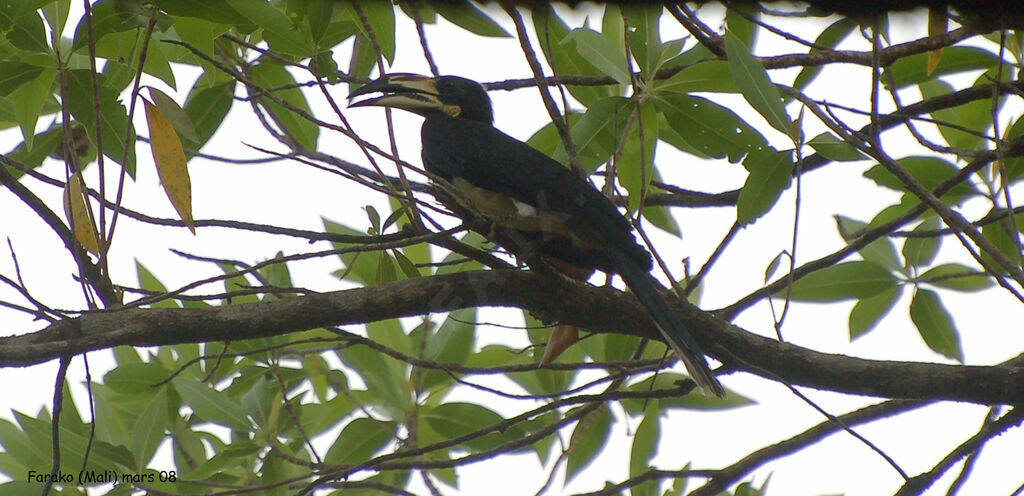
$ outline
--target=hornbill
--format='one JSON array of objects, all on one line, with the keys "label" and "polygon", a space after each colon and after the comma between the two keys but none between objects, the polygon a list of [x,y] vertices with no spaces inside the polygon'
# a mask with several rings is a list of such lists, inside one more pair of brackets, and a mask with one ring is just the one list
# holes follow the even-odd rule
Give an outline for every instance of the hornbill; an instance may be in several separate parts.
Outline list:
[{"label": "hornbill", "polygon": [[443,202],[461,217],[483,216],[489,226],[483,234],[531,265],[541,260],[564,271],[573,269],[588,274],[595,269],[618,274],[646,308],[663,337],[683,362],[692,378],[704,393],[722,397],[726,392],[708,367],[700,348],[673,311],[651,275],[652,257],[634,238],[631,225],[619,212],[615,204],[588,183],[548,156],[496,129],[490,99],[481,84],[455,76],[428,77],[411,74],[390,74],[351,92],[349,99],[372,93],[383,93],[376,97],[350,103],[349,107],[382,106],[406,110],[424,117],[421,133],[423,163],[427,171],[447,182],[458,196]]}]

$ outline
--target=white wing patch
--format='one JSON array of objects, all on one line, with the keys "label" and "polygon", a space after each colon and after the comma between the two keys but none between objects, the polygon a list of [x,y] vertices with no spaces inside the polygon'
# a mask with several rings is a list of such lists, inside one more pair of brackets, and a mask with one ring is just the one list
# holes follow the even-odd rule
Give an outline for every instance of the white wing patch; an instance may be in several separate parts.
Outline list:
[{"label": "white wing patch", "polygon": [[516,214],[521,217],[535,217],[539,215],[537,209],[533,206],[523,202],[518,201],[513,199],[512,201],[516,209]]}]

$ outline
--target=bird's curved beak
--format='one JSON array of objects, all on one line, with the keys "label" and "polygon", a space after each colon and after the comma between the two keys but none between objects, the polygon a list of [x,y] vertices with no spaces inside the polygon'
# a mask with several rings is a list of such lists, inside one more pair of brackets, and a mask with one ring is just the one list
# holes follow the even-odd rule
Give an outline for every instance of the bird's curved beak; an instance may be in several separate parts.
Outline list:
[{"label": "bird's curved beak", "polygon": [[[377,106],[392,107],[415,112],[422,110],[446,110],[446,105],[439,97],[435,79],[417,74],[396,73],[382,77],[363,86],[349,94],[349,107]],[[351,99],[372,93],[382,93],[382,96],[353,102]]]}]

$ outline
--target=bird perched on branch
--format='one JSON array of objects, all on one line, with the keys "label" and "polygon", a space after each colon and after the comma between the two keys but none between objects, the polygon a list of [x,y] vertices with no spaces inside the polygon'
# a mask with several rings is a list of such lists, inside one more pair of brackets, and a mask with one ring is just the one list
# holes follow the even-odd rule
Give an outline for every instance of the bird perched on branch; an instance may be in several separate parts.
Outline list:
[{"label": "bird perched on branch", "polygon": [[426,170],[448,183],[458,196],[445,204],[461,217],[483,217],[489,225],[484,234],[529,264],[543,261],[563,272],[589,275],[595,269],[619,275],[645,307],[665,340],[681,359],[690,375],[703,392],[721,397],[726,393],[708,367],[701,349],[674,312],[650,272],[652,265],[651,255],[635,241],[630,224],[611,201],[587,182],[577,177],[555,160],[494,128],[491,101],[481,85],[468,79],[450,76],[432,78],[413,74],[391,74],[351,92],[349,99],[374,93],[380,96],[350,103],[349,107],[370,106],[392,107],[412,112],[424,117],[421,133],[423,162]]}]

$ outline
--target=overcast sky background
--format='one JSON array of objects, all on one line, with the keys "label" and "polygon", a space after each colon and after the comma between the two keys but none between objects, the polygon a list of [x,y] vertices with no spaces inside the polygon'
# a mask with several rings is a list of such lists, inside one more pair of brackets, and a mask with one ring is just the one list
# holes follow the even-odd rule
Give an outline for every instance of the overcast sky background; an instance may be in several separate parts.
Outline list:
[{"label": "overcast sky background", "polygon": [[[243,220],[303,229],[322,229],[321,216],[363,230],[368,224],[362,206],[369,204],[388,212],[386,199],[292,161],[239,166],[195,158],[190,164],[195,218]],[[655,465],[676,470],[689,460],[695,468],[720,468],[757,449],[788,438],[822,421],[823,417],[780,385],[744,373],[722,378],[726,386],[758,401],[756,406],[711,414],[676,412],[662,426],[663,438]],[[111,254],[113,280],[135,285],[135,259],[144,264],[170,289],[219,272],[211,265],[182,259],[168,249],[255,263],[275,255],[324,250],[328,245],[217,228],[200,228],[194,237],[184,229],[156,228],[121,217]],[[752,478],[758,486],[771,476],[769,495],[842,494],[852,495],[892,494],[903,481],[880,457],[847,434],[836,434],[816,446],[761,468]],[[925,347],[908,317],[909,290],[880,329],[850,344],[846,319],[853,302],[823,306],[794,305],[783,330],[788,341],[816,350],[876,359],[948,362]],[[899,197],[862,177],[870,162],[836,164],[803,177],[798,264],[843,246],[830,215],[837,213],[864,221]],[[927,469],[979,428],[988,409],[975,405],[941,404],[856,429],[914,475]],[[71,258],[31,211],[5,192],[0,193],[0,234],[13,245],[24,281],[36,297],[57,308],[80,309],[84,304]],[[791,243],[794,196],[792,187],[772,213],[741,232],[706,280],[701,307],[719,308],[760,287],[767,264]],[[993,364],[1012,357],[1024,347],[1022,307],[999,289],[964,296],[941,293],[961,332],[967,364]],[[489,82],[529,77],[531,73],[515,40],[473,37],[438,17],[438,25],[425,27],[431,48],[441,72]],[[736,216],[733,208],[673,209],[685,235],[681,240],[652,229],[655,245],[681,277],[679,259],[689,256],[693,273],[706,261]],[[536,457],[523,455],[459,470],[461,494],[533,495],[543,478]],[[962,495],[1011,494],[1021,483],[1024,436],[1016,429],[988,443]],[[721,161],[704,161],[659,145],[660,170],[666,181],[689,189],[717,192],[741,187],[747,174],[742,166]],[[607,451],[580,477],[564,489],[559,476],[547,494],[567,494],[600,488],[605,481],[626,479],[631,434],[640,422],[613,408],[617,423]],[[0,396],[0,417],[12,419],[11,408],[35,415],[43,405],[50,409],[56,362],[28,368],[1,370],[5,393]],[[498,128],[524,141],[549,120],[536,89],[491,92]],[[248,105],[236,101],[235,110],[203,152],[233,158],[262,156],[245,144],[273,147],[265,132],[251,120]],[[813,86],[812,95],[848,105],[867,107],[870,80],[868,69],[829,65]],[[177,217],[158,183],[148,146],[138,146],[138,179],[126,186],[124,205],[160,217]],[[289,265],[296,285],[326,291],[347,287],[329,274],[341,266],[336,256]],[[411,22],[399,14],[397,72],[429,73]],[[344,114],[363,137],[388,149],[382,110],[353,108]],[[394,113],[400,156],[419,164],[419,117]],[[837,415],[879,400],[805,390],[818,404]],[[893,44],[923,35],[925,17],[922,12],[892,17]],[[769,307],[764,302],[740,315],[735,324],[763,335],[774,335]],[[362,154],[341,135],[321,130],[321,150],[362,164]],[[26,333],[43,327],[22,314],[0,308],[3,335]],[[479,327],[479,341],[527,345],[525,332],[495,327]],[[804,49],[761,31],[757,54],[800,52]],[[182,102],[198,72],[179,67],[176,92],[151,78],[149,82]],[[60,190],[29,179],[22,180],[60,213]],[[562,8],[569,22],[600,24],[600,7],[588,6],[571,14]],[[486,310],[479,321],[521,324],[518,310]],[[88,355],[94,381],[111,366],[109,351]],[[936,262],[965,260],[964,248],[947,239]],[[723,100],[744,117],[763,123],[739,96]],[[17,130],[0,131],[0,150],[8,151],[22,140]],[[329,121],[334,121],[318,91],[306,92],[312,107]],[[898,152],[913,139],[902,135],[887,142],[891,154],[898,157],[921,151]],[[485,403],[511,414],[525,406],[489,397]],[[677,23],[663,19],[663,40],[684,36]],[[85,378],[81,358],[75,358],[68,377],[76,386]],[[52,177],[64,178],[63,165],[51,160],[39,170]],[[781,149],[789,147],[782,137],[765,125],[757,127]],[[6,251],[0,259],[0,273],[14,276],[12,259]],[[152,466],[170,468],[166,441]],[[789,83],[796,70],[770,72],[773,81]],[[964,208],[967,217],[978,217],[989,208],[981,203]],[[944,494],[956,469],[927,494]],[[87,411],[83,388],[74,388],[74,397],[80,411]],[[842,48],[866,49],[868,44],[854,35]],[[488,9],[510,33],[516,32],[500,11]],[[345,102],[346,85],[332,88],[334,100]],[[140,134],[148,134],[141,110],[134,121]],[[475,382],[509,388],[508,383],[474,377]],[[1004,109],[1005,116],[1020,116],[1019,104]],[[89,185],[96,185],[96,166],[85,174]],[[116,184],[115,167],[108,167],[108,185]],[[9,288],[3,287],[0,296],[11,299]],[[811,39],[819,28],[802,31]],[[903,101],[918,98],[912,89]],[[711,5],[700,12],[721,12]]]}]

